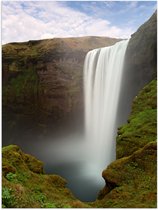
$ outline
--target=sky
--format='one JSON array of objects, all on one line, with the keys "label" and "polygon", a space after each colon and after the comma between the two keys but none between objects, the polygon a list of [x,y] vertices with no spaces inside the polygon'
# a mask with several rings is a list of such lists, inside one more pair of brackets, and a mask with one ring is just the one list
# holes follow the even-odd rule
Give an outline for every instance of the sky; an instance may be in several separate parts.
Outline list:
[{"label": "sky", "polygon": [[135,32],[145,21],[149,19],[156,9],[156,1],[43,1],[23,1],[3,0],[1,5],[2,15],[2,44],[13,42],[21,42],[31,40],[35,40],[59,37],[70,37],[93,36],[103,36],[119,38],[130,38],[131,34]]}]

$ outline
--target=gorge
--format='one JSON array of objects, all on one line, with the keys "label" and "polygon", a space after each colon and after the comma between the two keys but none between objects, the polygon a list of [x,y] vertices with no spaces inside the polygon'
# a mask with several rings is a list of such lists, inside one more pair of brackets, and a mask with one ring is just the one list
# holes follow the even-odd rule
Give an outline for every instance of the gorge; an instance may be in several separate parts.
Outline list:
[{"label": "gorge", "polygon": [[[79,207],[106,207],[155,207],[156,203],[156,163],[156,57],[156,11],[151,18],[139,28],[137,32],[132,35],[129,41],[102,37],[91,37],[56,39],[33,41],[22,43],[11,43],[3,46],[3,123],[3,143],[4,147],[3,154],[3,187],[11,190],[14,200],[13,204],[4,200],[7,207],[47,207],[53,205],[58,208],[66,206],[74,208]],[[87,129],[91,131],[85,146],[84,138],[84,120],[83,116],[84,110],[83,74],[84,58],[88,52],[85,63],[85,81],[89,81],[86,95],[87,101]],[[107,128],[109,136],[113,133],[111,137],[100,139],[101,143],[95,142],[94,138],[99,142],[98,133],[99,129],[104,136],[105,129],[104,124],[111,126],[110,122],[115,122],[114,128]],[[109,107],[103,106],[104,100],[102,89],[109,90],[108,102],[113,111],[111,115]],[[106,66],[108,62],[104,63],[103,60],[109,61],[109,67],[103,72],[99,72],[97,65]],[[49,174],[58,174],[56,175],[44,175],[42,163],[30,155],[28,155],[21,151],[31,154],[44,162],[44,170]],[[124,59],[124,68],[119,68],[123,65],[117,63],[119,59],[118,52]],[[99,113],[94,112],[88,108],[93,101]],[[110,77],[107,82],[96,82],[103,77],[104,72],[105,79]],[[57,175],[67,178],[67,187],[73,192],[75,198],[66,187],[66,181]],[[107,70],[115,60],[117,67]],[[93,89],[97,95],[100,99],[91,97]],[[108,148],[111,147],[112,152],[104,146],[108,139]],[[118,116],[112,119],[107,115]],[[118,92],[113,94],[113,87]],[[93,202],[82,202],[77,199]],[[116,68],[120,73],[117,77]],[[28,199],[31,194],[33,200]],[[103,179],[100,177],[103,170]],[[101,120],[95,120],[101,116]],[[107,113],[102,112],[105,108]],[[10,145],[15,144],[20,147]],[[88,121],[90,121],[90,129]],[[92,143],[94,141],[94,149]],[[99,191],[98,199],[96,199]]]}]

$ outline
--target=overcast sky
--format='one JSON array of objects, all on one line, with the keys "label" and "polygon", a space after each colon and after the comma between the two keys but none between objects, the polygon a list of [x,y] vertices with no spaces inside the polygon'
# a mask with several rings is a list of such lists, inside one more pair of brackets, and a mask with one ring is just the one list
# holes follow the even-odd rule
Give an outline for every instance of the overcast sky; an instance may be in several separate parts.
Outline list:
[{"label": "overcast sky", "polygon": [[105,36],[119,38],[129,38],[131,34],[135,32],[141,24],[145,22],[153,13],[156,9],[156,1],[94,1],[50,1],[2,1],[2,43],[17,42],[42,39],[48,38],[61,37],[95,36]]}]

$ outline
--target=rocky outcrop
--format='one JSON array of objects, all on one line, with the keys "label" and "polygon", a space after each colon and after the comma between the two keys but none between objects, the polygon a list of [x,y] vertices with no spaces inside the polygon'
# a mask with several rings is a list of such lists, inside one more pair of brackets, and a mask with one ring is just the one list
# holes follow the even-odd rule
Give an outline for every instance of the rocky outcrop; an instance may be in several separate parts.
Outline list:
[{"label": "rocky outcrop", "polygon": [[43,172],[43,163],[32,156],[24,153],[18,146],[14,145],[10,145],[3,148],[2,151],[2,167],[3,171],[2,180],[2,203],[3,208],[85,208],[89,206],[81,202],[75,198],[69,190],[65,187],[66,181],[62,177],[55,175],[48,175]]},{"label": "rocky outcrop", "polygon": [[[132,104],[133,99],[143,87],[153,79],[156,78],[157,68],[157,12],[155,12],[148,21],[143,24],[130,38],[126,52],[125,59],[125,65],[123,75],[122,85],[121,89],[120,106],[119,111],[120,115],[124,114],[125,116],[125,121],[130,112],[130,109],[128,109],[126,104]],[[126,101],[126,103],[123,102]]]},{"label": "rocky outcrop", "polygon": [[[157,203],[156,182],[157,178],[156,177],[156,164],[157,146],[156,142],[150,142],[142,148],[133,153],[131,156],[125,157],[117,160],[108,166],[108,168],[103,172],[103,176],[107,183],[107,185],[102,191],[100,195],[101,200],[96,201],[95,206],[105,208],[156,208]],[[111,189],[108,187],[111,186]],[[107,188],[109,189],[107,192]]]},{"label": "rocky outcrop", "polygon": [[[83,78],[83,69],[84,59],[87,52],[92,49],[111,45],[120,40],[117,39],[102,37],[83,37],[81,38],[59,38],[37,41],[31,41],[23,43],[12,43],[4,45],[2,49],[3,61],[3,122],[6,123],[4,127],[10,128],[10,132],[13,136],[16,128],[19,130],[30,130],[35,131],[38,127],[38,132],[47,132],[49,126],[51,131],[54,125],[58,127],[63,123],[65,128],[71,121],[74,126],[83,121],[83,86],[82,82]],[[23,125],[23,128],[17,127]]]},{"label": "rocky outcrop", "polygon": [[156,104],[157,98],[157,80],[154,80],[151,82],[141,90],[138,96],[136,96],[133,102],[131,115],[130,116],[128,120],[128,123],[119,128],[118,132],[117,141],[117,158],[119,158],[130,155],[134,152],[148,143],[155,140],[157,131],[156,127],[157,121],[157,102]]},{"label": "rocky outcrop", "polygon": [[126,56],[126,60],[128,68],[128,73],[133,72],[133,70],[136,75],[133,82],[137,83],[141,82],[140,87],[142,88],[147,83],[156,77],[157,71],[156,72],[157,66],[157,11],[156,11],[147,22],[146,22],[133,34],[132,35],[127,48]]}]

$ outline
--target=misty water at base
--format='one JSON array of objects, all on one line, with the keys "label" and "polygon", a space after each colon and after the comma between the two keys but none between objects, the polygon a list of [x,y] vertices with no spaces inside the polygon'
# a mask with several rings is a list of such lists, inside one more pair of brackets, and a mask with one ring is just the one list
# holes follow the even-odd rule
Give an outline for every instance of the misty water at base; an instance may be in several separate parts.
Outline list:
[{"label": "misty water at base", "polygon": [[44,163],[44,172],[48,174],[56,174],[66,179],[67,182],[66,187],[69,188],[75,197],[83,201],[94,201],[97,197],[100,190],[105,186],[105,182],[101,175],[98,178],[97,169],[98,171],[97,165],[93,162],[88,162],[88,155],[89,145],[85,144],[84,135],[83,133],[75,132],[71,131],[71,133],[67,132],[66,136],[65,133],[60,133],[58,137],[53,135],[53,133],[51,137],[45,137],[32,136],[31,133],[24,137],[23,138],[15,139],[10,142],[7,142],[3,145],[14,144],[18,145],[26,153],[33,155]]},{"label": "misty water at base", "polygon": [[100,190],[105,186],[105,182],[102,176],[102,172],[115,158],[115,139],[118,125],[117,123],[117,112],[119,101],[119,97],[121,85],[121,81],[123,72],[123,66],[124,56],[128,41],[123,41],[118,43],[113,46],[94,50],[88,53],[85,61],[84,74],[84,78],[85,90],[85,102],[86,100],[85,108],[86,122],[85,133],[75,132],[72,130],[65,135],[64,133],[56,136],[44,137],[44,136],[32,138],[30,132],[30,138],[28,135],[25,140],[20,139],[12,142],[20,146],[24,151],[33,155],[44,162],[44,168],[46,173],[62,175],[68,182],[67,186],[77,198],[83,201],[95,201]]},{"label": "misty water at base", "polygon": [[[84,143],[86,142],[85,141],[84,136],[78,135],[78,136],[74,134],[74,135],[69,136],[67,140],[65,138],[61,140],[56,142],[49,146],[49,150],[47,147],[46,157],[47,155],[47,164],[45,164],[45,169],[48,173],[52,173],[59,174],[63,177],[65,177],[67,181],[67,187],[70,188],[75,197],[83,201],[92,201],[96,200],[97,197],[100,190],[105,186],[105,182],[101,176],[101,173],[99,178],[98,180],[99,168],[96,163],[92,161],[90,162],[88,157],[89,145]],[[49,157],[48,157],[52,150],[55,158],[53,161],[51,158],[49,163],[48,161]],[[54,149],[52,147],[53,145]],[[40,157],[43,158],[45,157]]]},{"label": "misty water at base", "polygon": [[[40,135],[40,133],[36,134],[33,133],[33,129],[25,129],[21,127],[17,127],[15,131],[9,134],[7,130],[7,122],[5,125],[5,119],[3,119],[3,145],[16,144],[26,153],[34,155],[39,160],[43,161],[44,165],[45,172],[51,174],[56,174],[60,175],[66,179],[68,184],[66,185],[72,192],[77,198],[83,201],[94,201],[97,197],[100,190],[105,186],[105,182],[102,176],[102,172],[110,162],[112,162],[115,158],[115,145],[111,148],[113,152],[111,158],[107,160],[105,155],[104,157],[105,147],[103,140],[101,145],[96,143],[98,142],[93,142],[92,137],[86,142],[84,133],[80,128],[84,125],[78,125],[78,130],[70,126],[67,132],[56,132],[56,136],[52,129],[52,134],[49,136]],[[133,98],[138,92],[142,86],[138,83],[133,82],[137,76],[135,73],[129,72],[127,68],[124,68],[122,79],[120,86],[120,90],[116,96],[120,99],[117,103],[117,109],[115,106],[115,112],[116,115],[113,119],[115,126],[114,133],[112,134],[113,138],[112,140],[114,145],[117,133],[117,128],[124,123],[126,123],[130,111]],[[101,149],[101,155],[99,154],[98,145]],[[117,81],[117,77],[115,77],[115,81]],[[110,152],[110,149],[106,150]],[[109,121],[104,124],[106,125]],[[111,73],[111,78],[113,75]],[[14,116],[11,117],[14,119]],[[105,141],[107,140],[105,137]]]},{"label": "misty water at base", "polygon": [[93,160],[93,162],[98,166],[98,171],[96,171],[96,176],[98,173],[98,177],[102,172],[110,163],[116,159],[116,138],[118,125],[117,122],[118,115],[117,117],[119,103],[120,99],[122,78],[123,76],[124,59],[127,46],[128,46],[128,40],[123,40],[111,46],[92,50],[88,52],[85,59],[84,72],[84,85],[85,107],[85,139],[89,146],[89,152],[91,155],[89,161]]}]

